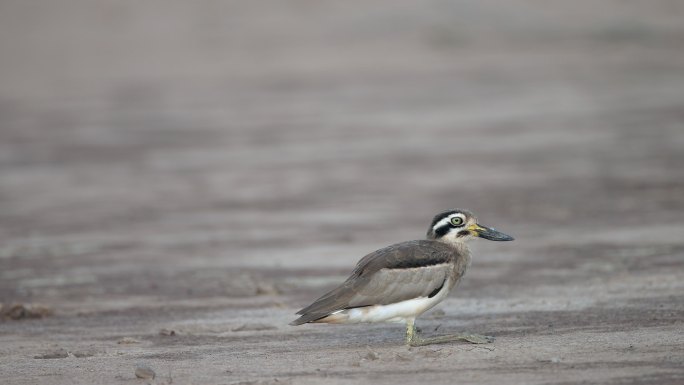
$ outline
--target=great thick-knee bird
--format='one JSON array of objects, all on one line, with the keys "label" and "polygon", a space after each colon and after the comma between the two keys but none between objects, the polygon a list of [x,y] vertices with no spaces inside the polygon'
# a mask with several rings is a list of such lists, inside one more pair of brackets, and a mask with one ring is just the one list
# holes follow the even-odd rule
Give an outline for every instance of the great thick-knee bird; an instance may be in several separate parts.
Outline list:
[{"label": "great thick-knee bird", "polygon": [[324,295],[308,306],[296,313],[301,316],[290,324],[316,323],[403,322],[407,325],[406,344],[414,346],[458,340],[465,340],[475,343],[491,342],[491,337],[469,334],[462,334],[423,339],[417,335],[414,324],[416,318],[443,300],[462,278],[471,262],[471,255],[466,241],[476,237],[494,241],[512,241],[513,237],[477,223],[476,217],[468,210],[454,209],[437,214],[432,221],[427,232],[427,239],[403,242],[380,249],[367,255],[360,260],[349,278],[338,287]]}]

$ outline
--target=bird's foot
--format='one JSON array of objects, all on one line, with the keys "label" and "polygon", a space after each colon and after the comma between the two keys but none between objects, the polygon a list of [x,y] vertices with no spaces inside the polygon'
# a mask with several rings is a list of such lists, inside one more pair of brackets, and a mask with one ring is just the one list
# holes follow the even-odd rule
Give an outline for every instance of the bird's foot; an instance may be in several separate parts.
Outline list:
[{"label": "bird's foot", "polygon": [[407,345],[413,347],[424,346],[434,344],[440,344],[459,341],[464,341],[475,344],[481,344],[492,343],[495,338],[491,336],[487,336],[476,334],[457,334],[433,337],[429,338],[421,338],[416,333],[412,333],[412,338],[407,338]]}]

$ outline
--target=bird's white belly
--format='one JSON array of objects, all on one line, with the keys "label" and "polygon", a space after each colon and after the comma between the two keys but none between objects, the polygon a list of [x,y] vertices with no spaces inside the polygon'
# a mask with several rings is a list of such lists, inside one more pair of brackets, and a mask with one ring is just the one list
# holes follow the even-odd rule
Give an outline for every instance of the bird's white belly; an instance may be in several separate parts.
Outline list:
[{"label": "bird's white belly", "polygon": [[445,282],[444,286],[436,295],[431,298],[427,297],[421,297],[385,305],[376,305],[344,310],[337,313],[333,313],[330,317],[330,321],[337,323],[387,322],[404,322],[408,319],[414,318],[428,310],[444,299],[448,295],[449,289],[449,282]]}]

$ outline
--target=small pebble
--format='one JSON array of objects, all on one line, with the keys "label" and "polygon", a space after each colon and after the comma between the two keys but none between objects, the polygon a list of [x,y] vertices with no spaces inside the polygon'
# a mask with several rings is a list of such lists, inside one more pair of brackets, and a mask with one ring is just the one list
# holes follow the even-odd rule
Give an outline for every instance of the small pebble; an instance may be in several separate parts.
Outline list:
[{"label": "small pebble", "polygon": [[14,320],[26,319],[35,318],[43,318],[49,316],[53,314],[53,310],[43,305],[37,304],[14,304],[8,308],[1,314],[5,317]]},{"label": "small pebble", "polygon": [[140,341],[136,339],[129,337],[125,337],[116,342],[119,344],[135,344],[140,343]]},{"label": "small pebble", "polygon": [[137,378],[146,379],[154,379],[156,375],[156,373],[149,367],[145,365],[137,365],[134,373]]},{"label": "small pebble", "polygon": [[83,350],[81,351],[73,351],[72,353],[74,357],[79,358],[91,357],[95,355],[95,352],[90,350]]},{"label": "small pebble", "polygon": [[60,349],[43,354],[34,356],[35,359],[53,359],[66,358],[68,357],[68,353],[65,349],[61,348]]}]

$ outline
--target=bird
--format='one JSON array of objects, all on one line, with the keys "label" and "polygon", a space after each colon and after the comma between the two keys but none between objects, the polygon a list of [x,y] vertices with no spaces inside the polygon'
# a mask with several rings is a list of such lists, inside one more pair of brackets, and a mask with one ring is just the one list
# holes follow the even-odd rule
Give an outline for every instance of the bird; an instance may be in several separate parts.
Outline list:
[{"label": "bird", "polygon": [[478,223],[474,214],[464,209],[450,209],[435,215],[427,230],[426,239],[407,241],[391,245],[375,251],[362,258],[346,281],[296,313],[300,317],[289,324],[295,326],[311,323],[326,323],[333,324],[391,322],[406,323],[405,343],[409,346],[418,346],[462,340],[474,343],[488,343],[493,341],[493,337],[466,333],[426,338],[419,337],[415,324],[416,318],[445,299],[449,293],[460,281],[471,263],[471,254],[466,242],[477,237],[493,241],[513,241],[513,237]]}]

